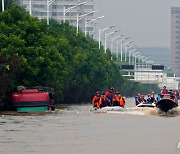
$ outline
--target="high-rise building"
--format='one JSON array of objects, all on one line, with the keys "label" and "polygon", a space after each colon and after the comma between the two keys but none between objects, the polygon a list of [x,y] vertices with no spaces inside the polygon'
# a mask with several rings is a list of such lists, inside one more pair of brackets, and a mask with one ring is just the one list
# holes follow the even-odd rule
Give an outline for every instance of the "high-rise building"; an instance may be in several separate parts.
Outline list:
[{"label": "high-rise building", "polygon": [[[94,11],[94,0],[50,0],[20,0],[19,3],[20,5],[25,7],[27,11],[30,11],[30,7],[31,9],[31,14],[32,16],[36,16],[40,19],[47,19],[47,17],[55,19],[60,22],[63,22],[64,16],[64,10],[66,10],[67,11],[70,7],[77,6],[71,9],[66,13],[65,18],[65,19],[69,21],[70,24],[76,27],[77,23],[77,14],[80,16],[87,13]],[[92,13],[82,18],[78,23],[81,30],[85,31],[85,22],[89,21],[93,19],[94,19],[94,13]],[[90,35],[93,35],[94,33],[94,24],[90,22],[87,25],[87,33],[88,31]],[[85,2],[87,3],[78,6],[75,5]],[[31,1],[31,6],[30,4]],[[48,13],[49,11],[49,15]]]},{"label": "high-rise building", "polygon": [[179,77],[180,75],[180,7],[172,7],[171,10],[171,68],[173,69],[174,73],[178,75]]}]

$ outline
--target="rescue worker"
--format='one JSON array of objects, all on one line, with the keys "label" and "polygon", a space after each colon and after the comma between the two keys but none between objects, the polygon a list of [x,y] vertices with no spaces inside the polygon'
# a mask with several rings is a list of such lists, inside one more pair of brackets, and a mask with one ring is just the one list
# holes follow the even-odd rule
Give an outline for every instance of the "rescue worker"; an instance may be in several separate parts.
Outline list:
[{"label": "rescue worker", "polygon": [[117,91],[113,98],[113,106],[120,106],[124,108],[125,104],[125,99],[124,101],[123,95],[122,97],[119,91]]},{"label": "rescue worker", "polygon": [[148,95],[147,102],[148,103],[152,104],[155,100],[154,96],[154,92],[153,91],[151,96],[150,92]]},{"label": "rescue worker", "polygon": [[174,100],[176,99],[176,95],[174,94],[172,90],[168,90],[170,91],[168,93],[170,94],[170,98]]},{"label": "rescue worker", "polygon": [[100,99],[97,105],[98,105],[98,109],[99,108],[105,107],[105,103],[106,99],[105,94],[106,93],[102,92],[100,98]]},{"label": "rescue worker", "polygon": [[142,102],[140,93],[138,93],[135,98],[135,100],[136,106]]},{"label": "rescue worker", "polygon": [[97,91],[95,96],[93,98],[92,103],[94,108],[98,108],[98,103],[100,99],[100,93],[101,92]]},{"label": "rescue worker", "polygon": [[121,92],[117,91],[114,96],[113,99],[112,107],[113,106],[120,106],[120,93]]},{"label": "rescue worker", "polygon": [[159,93],[156,99],[158,101],[162,99],[162,95],[160,94]]},{"label": "rescue worker", "polygon": [[164,85],[163,90],[161,90],[161,94],[164,95],[164,94],[168,94],[168,90],[166,89],[166,85],[165,87]]},{"label": "rescue worker", "polygon": [[146,102],[147,101],[144,96],[145,95],[141,95],[141,98],[142,102]]},{"label": "rescue worker", "polygon": [[124,108],[126,102],[125,101],[124,97],[120,94],[120,98],[119,103],[120,101],[120,106]]},{"label": "rescue worker", "polygon": [[111,106],[112,104],[112,100],[114,96],[113,97],[113,92],[114,88],[112,86],[109,90],[109,91],[106,92],[105,95],[107,99],[106,106]]}]

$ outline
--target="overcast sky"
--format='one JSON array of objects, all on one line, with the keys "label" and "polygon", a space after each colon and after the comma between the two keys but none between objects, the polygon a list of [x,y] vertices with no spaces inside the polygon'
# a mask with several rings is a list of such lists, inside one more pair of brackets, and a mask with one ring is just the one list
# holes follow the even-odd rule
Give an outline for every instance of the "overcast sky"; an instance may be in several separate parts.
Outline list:
[{"label": "overcast sky", "polygon": [[96,17],[104,15],[104,18],[99,20],[99,24],[101,29],[102,29],[111,25],[116,25],[116,28],[112,30],[117,30],[121,29],[122,31],[121,33],[132,37],[132,40],[134,40],[136,45],[140,47],[166,47],[170,48],[170,34],[171,28],[170,30],[171,14],[171,7],[180,7],[180,0],[94,0],[96,8],[99,11],[96,13]]}]

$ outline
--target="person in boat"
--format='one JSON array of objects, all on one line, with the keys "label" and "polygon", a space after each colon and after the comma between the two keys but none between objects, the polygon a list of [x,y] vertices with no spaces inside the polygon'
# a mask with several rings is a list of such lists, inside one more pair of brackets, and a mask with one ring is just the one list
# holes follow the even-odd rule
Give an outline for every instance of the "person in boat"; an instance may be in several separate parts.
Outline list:
[{"label": "person in boat", "polygon": [[124,108],[125,104],[125,100],[123,96],[121,95],[119,91],[117,91],[114,96],[113,99],[113,106],[120,106]]},{"label": "person in boat", "polygon": [[174,94],[172,90],[169,90],[168,94],[169,93],[170,94],[170,98],[174,100],[176,100],[177,99],[175,93]]},{"label": "person in boat", "polygon": [[108,107],[106,106],[111,106],[108,98],[106,97],[104,92],[102,92],[98,103],[97,106],[97,108]]},{"label": "person in boat", "polygon": [[120,96],[119,100],[120,106],[124,108],[124,107],[126,103],[124,98],[119,92],[119,98]]},{"label": "person in boat", "polygon": [[148,103],[152,104],[155,100],[154,98],[154,94],[153,92],[151,96],[150,92],[148,95],[147,102]]},{"label": "person in boat", "polygon": [[112,86],[109,90],[109,92],[108,90],[105,94],[107,100],[106,105],[107,106],[111,106],[112,105],[113,97],[114,97],[113,92],[114,88]]},{"label": "person in boat", "polygon": [[120,106],[119,100],[120,98],[120,92],[117,91],[114,96],[112,102],[112,106]]},{"label": "person in boat", "polygon": [[158,101],[162,99],[162,95],[160,94],[158,94],[158,96],[156,98],[157,102]]},{"label": "person in boat", "polygon": [[105,96],[105,93],[103,92],[101,92],[101,95],[98,103],[97,106],[99,108],[105,107],[106,102],[107,100]]},{"label": "person in boat", "polygon": [[147,101],[144,96],[145,95],[141,95],[141,102],[145,103]]},{"label": "person in boat", "polygon": [[98,108],[98,103],[100,99],[100,92],[98,90],[93,98],[92,103],[94,108]]},{"label": "person in boat", "polygon": [[153,102],[157,101],[155,99],[155,95],[153,90],[152,92],[152,96],[151,94]]},{"label": "person in boat", "polygon": [[136,106],[142,102],[141,95],[142,94],[138,93],[135,98],[135,100]]},{"label": "person in boat", "polygon": [[161,91],[161,94],[164,95],[164,94],[168,94],[168,89],[167,91],[166,87],[165,85]]}]

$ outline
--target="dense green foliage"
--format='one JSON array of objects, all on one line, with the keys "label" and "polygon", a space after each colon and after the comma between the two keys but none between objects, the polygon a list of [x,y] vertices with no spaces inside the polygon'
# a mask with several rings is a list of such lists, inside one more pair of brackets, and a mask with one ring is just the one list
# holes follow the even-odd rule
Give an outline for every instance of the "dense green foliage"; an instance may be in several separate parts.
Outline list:
[{"label": "dense green foliage", "polygon": [[145,89],[143,85],[134,83],[123,78],[117,65],[110,60],[110,52],[104,54],[103,50],[99,50],[97,42],[88,36],[87,38],[81,31],[76,37],[76,29],[67,23],[60,24],[53,20],[50,21],[50,26],[47,26],[46,21],[39,21],[36,17],[32,17],[22,8],[16,5],[11,5],[13,6],[2,13],[0,13],[0,77],[0,88],[1,86],[0,95],[0,103],[7,93],[19,85],[23,85],[27,87],[39,86],[39,85],[43,86],[54,87],[57,95],[57,100],[60,102],[79,102],[90,101],[95,91],[100,90],[107,90],[110,86],[114,86],[116,90],[120,90],[125,95],[134,95],[137,91],[141,91],[145,92]]}]

